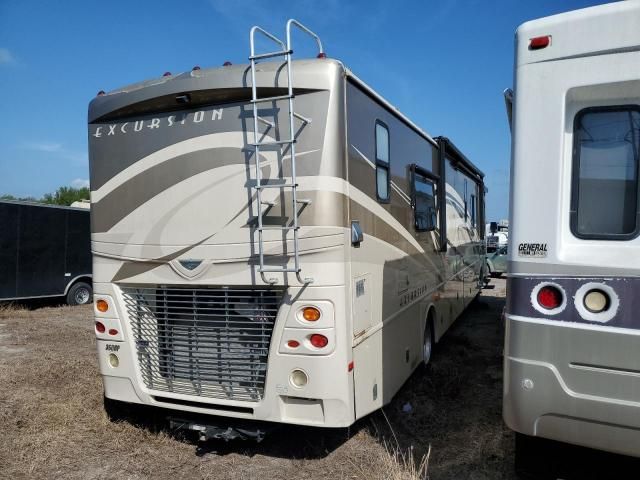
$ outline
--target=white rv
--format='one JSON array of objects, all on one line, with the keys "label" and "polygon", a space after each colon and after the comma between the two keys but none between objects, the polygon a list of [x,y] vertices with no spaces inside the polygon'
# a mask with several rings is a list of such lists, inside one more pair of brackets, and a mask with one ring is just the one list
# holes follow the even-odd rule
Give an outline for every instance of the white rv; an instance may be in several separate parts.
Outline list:
[{"label": "white rv", "polygon": [[[326,58],[318,37],[295,21],[288,22],[286,43],[257,27],[252,28],[250,63],[169,75],[96,96],[89,106],[89,133],[96,334],[107,409],[113,414],[130,404],[165,407],[179,416],[185,412],[202,414],[196,430],[216,422],[206,415],[341,428],[387,403],[419,364],[428,362],[432,347],[479,291],[483,274],[484,189],[482,173],[447,139],[426,134],[337,61]],[[318,42],[319,58],[293,62],[290,33],[296,26]],[[258,34],[274,41],[273,52],[257,53],[253,46]]]},{"label": "white rv", "polygon": [[517,29],[514,101],[513,105],[509,268],[504,369],[504,420],[518,434],[517,459],[527,459],[527,447],[537,443],[529,437],[541,437],[640,457],[640,315],[638,309],[640,286],[639,153],[640,141],[640,2],[630,1],[598,6],[528,22]]}]

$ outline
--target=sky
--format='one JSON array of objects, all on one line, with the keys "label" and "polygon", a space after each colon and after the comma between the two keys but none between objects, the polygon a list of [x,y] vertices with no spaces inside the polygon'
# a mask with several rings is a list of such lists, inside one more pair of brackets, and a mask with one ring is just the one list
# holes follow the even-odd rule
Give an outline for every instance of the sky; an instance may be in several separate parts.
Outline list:
[{"label": "sky", "polygon": [[[160,76],[166,71],[176,73],[190,70],[195,65],[214,68],[228,60],[236,64],[247,63],[250,27],[257,24],[282,37],[287,18],[296,18],[320,35],[328,56],[338,59],[429,134],[447,136],[487,175],[487,221],[508,217],[510,135],[501,91],[512,85],[514,29],[527,20],[603,3],[585,0],[353,0],[111,0],[107,1],[75,0],[64,1],[0,0],[0,194],[39,197],[64,185],[88,186],[86,107],[97,92]],[[313,44],[294,37],[296,58],[314,55]]]}]

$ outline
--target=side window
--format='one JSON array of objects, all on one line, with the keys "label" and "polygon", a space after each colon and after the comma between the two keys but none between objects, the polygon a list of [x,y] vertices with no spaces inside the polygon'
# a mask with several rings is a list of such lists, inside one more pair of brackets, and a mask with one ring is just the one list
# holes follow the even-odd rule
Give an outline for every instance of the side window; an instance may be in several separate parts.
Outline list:
[{"label": "side window", "polygon": [[375,126],[376,160],[376,188],[378,201],[383,202],[388,202],[390,197],[389,195],[390,185],[390,157],[389,134],[388,128],[385,124],[378,120]]},{"label": "side window", "polygon": [[416,231],[431,231],[435,229],[437,224],[437,219],[435,195],[435,186],[434,182],[417,172],[414,172],[413,177],[414,208],[415,224]]},{"label": "side window", "polygon": [[471,226],[474,227],[476,226],[476,207],[477,203],[476,199],[476,195],[472,194],[470,197],[471,211]]},{"label": "side window", "polygon": [[638,223],[638,169],[640,141],[640,107],[631,106],[590,108],[580,111],[576,116],[574,124],[574,147],[571,212],[571,230],[577,237],[588,239],[614,239],[622,240],[636,237],[640,227]]}]

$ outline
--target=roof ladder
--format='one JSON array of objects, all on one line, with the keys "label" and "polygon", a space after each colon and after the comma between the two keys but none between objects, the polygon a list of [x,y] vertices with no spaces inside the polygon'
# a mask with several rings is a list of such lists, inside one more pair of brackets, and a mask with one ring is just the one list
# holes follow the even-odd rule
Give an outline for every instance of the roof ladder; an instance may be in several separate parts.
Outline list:
[{"label": "roof ladder", "polygon": [[[321,41],[317,35],[294,19],[290,19],[286,26],[286,44],[270,33],[258,26],[251,27],[250,36],[250,65],[251,69],[254,140],[253,144],[254,152],[256,182],[255,186],[258,209],[258,228],[259,271],[263,280],[269,284],[276,284],[278,279],[271,276],[267,278],[266,273],[295,273],[299,282],[303,284],[313,283],[313,278],[302,276],[299,255],[299,214],[298,205],[303,204],[309,205],[311,201],[297,198],[296,161],[294,117],[306,124],[312,121],[294,111],[294,95],[293,90],[291,29],[295,27],[311,36],[317,43],[320,56],[324,55]],[[284,57],[286,64],[286,71],[288,83],[288,91],[286,95],[259,98],[257,94],[256,77],[256,66],[259,60]],[[276,119],[272,122],[259,116],[258,104],[273,102],[288,99],[288,112],[289,134],[288,139],[260,142],[259,122],[274,128]],[[262,193],[265,188],[277,188],[282,192],[291,191],[291,207],[293,214],[293,223],[285,226],[264,226],[262,205],[272,206],[273,202],[262,201]],[[261,146],[270,151],[278,151],[280,160],[284,158],[284,150],[288,148],[290,153],[291,173],[290,180],[279,178],[283,183],[266,183],[269,179],[261,179],[260,152]],[[263,232],[267,230],[277,230],[283,232],[283,255],[284,263],[280,265],[265,265]],[[278,49],[271,52],[256,54],[255,37],[258,32],[274,43]],[[292,268],[287,259],[287,234],[289,230],[293,232],[294,264]]]}]

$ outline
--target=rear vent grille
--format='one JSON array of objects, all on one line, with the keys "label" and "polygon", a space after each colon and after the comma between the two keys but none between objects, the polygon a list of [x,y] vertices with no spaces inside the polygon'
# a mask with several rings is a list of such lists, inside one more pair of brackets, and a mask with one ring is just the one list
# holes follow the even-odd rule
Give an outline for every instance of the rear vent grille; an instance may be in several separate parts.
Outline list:
[{"label": "rear vent grille", "polygon": [[140,370],[146,386],[151,390],[230,400],[258,401],[263,397],[270,340],[283,291],[274,289],[190,288],[168,287],[123,287],[124,300],[134,337]]}]

